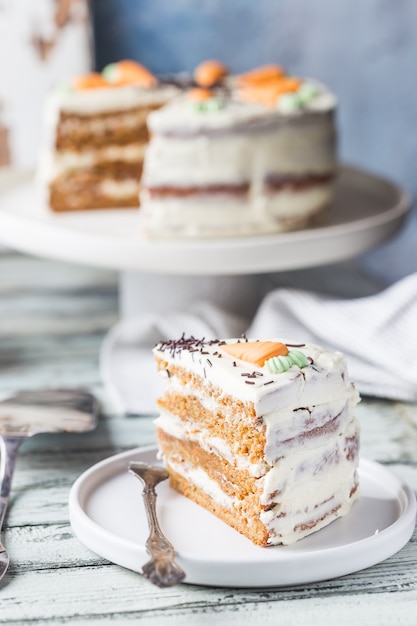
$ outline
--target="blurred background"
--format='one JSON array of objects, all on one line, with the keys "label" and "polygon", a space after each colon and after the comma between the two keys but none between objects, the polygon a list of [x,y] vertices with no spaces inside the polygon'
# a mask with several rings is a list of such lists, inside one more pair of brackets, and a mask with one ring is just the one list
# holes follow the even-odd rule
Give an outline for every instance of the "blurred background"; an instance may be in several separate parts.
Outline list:
[{"label": "blurred background", "polygon": [[[314,77],[329,85],[338,97],[339,152],[341,161],[358,166],[391,179],[403,186],[416,201],[417,195],[417,0],[363,0],[359,3],[348,0],[245,0],[174,0],[65,0],[0,0],[0,57],[6,78],[0,88],[0,166],[14,161],[18,166],[31,167],[36,156],[40,130],[41,101],[45,91],[53,84],[76,72],[92,67],[100,70],[108,63],[125,58],[137,59],[156,73],[190,71],[202,60],[215,57],[225,61],[232,71],[238,72],[265,63],[278,62],[291,73]],[[415,208],[406,229],[397,239],[360,260],[374,276],[382,276],[390,282],[417,270],[417,214]],[[13,116],[20,107],[20,132],[13,130]],[[23,54],[24,45],[29,50],[27,56]]]}]

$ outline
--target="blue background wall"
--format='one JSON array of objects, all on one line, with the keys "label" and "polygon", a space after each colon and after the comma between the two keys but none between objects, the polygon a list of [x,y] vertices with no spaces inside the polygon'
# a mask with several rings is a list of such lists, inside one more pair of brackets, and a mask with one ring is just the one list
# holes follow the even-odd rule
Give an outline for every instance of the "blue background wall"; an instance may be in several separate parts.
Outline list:
[{"label": "blue background wall", "polygon": [[[404,186],[416,200],[417,196],[417,0],[171,0],[94,0],[92,4],[95,39],[96,66],[100,70],[106,63],[125,58],[135,58],[159,73],[193,69],[202,59],[216,57],[224,60],[233,71],[241,71],[262,63],[279,62],[292,73],[318,78],[330,86],[339,98],[338,120],[340,133],[339,151],[341,160],[389,177]],[[374,273],[386,275],[390,281],[417,269],[417,215],[415,211],[405,232],[393,242],[366,256],[362,263]]]}]

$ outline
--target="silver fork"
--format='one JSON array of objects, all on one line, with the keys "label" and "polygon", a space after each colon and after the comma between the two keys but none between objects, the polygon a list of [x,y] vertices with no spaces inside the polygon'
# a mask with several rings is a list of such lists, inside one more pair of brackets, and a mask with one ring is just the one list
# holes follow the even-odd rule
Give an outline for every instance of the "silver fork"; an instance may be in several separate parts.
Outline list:
[{"label": "silver fork", "polygon": [[146,545],[146,549],[151,558],[142,568],[142,572],[151,582],[161,588],[172,586],[182,581],[185,577],[185,573],[178,565],[175,560],[176,553],[173,546],[164,535],[159,525],[156,513],[156,504],[157,496],[155,488],[158,483],[168,478],[168,474],[165,469],[140,462],[131,462],[129,465],[129,472],[140,480],[144,487],[142,494],[145,506],[150,532]]}]

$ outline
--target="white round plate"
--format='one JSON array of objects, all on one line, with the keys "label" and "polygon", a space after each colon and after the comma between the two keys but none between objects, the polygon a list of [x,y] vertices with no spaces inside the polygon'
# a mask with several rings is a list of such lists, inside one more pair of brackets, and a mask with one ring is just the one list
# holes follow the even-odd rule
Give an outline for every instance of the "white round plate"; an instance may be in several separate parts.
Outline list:
[{"label": "white round plate", "polygon": [[31,177],[6,177],[0,183],[0,242],[18,250],[40,256],[121,270],[135,270],[168,274],[201,275],[205,274],[218,275],[250,274],[304,268],[339,261],[356,256],[380,244],[399,230],[410,207],[410,200],[402,190],[388,181],[350,167],[340,167],[334,203],[325,219],[313,228],[289,233],[251,237],[199,240],[170,240],[150,241],[143,236],[140,212],[134,209],[102,210],[55,214],[48,210],[40,190]]},{"label": "white round plate", "polygon": [[[416,516],[416,499],[411,489],[380,464],[362,459],[359,467],[361,498],[354,505],[349,515],[334,522],[327,527],[291,546],[258,547],[207,511],[171,489],[166,481],[158,486],[157,509],[161,527],[177,550],[179,564],[186,572],[186,583],[215,586],[236,587],[267,587],[309,583],[345,575],[373,565],[391,556],[403,547],[412,535]],[[156,463],[156,449],[152,447],[132,450],[112,457],[95,465],[78,478],[71,490],[69,502],[70,521],[74,532],[87,547],[112,562],[138,572],[149,558],[145,550],[148,527],[138,479],[128,473],[128,465],[131,460]]]}]

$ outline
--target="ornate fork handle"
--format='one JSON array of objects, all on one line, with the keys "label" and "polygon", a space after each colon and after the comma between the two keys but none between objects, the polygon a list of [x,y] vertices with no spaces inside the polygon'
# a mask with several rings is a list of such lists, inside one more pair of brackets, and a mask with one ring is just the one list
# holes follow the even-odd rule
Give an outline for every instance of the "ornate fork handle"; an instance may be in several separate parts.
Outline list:
[{"label": "ornate fork handle", "polygon": [[1,541],[1,536],[3,524],[7,509],[13,473],[19,446],[26,440],[26,435],[21,435],[15,436],[9,435],[7,436],[0,436],[0,580],[5,574],[9,564],[9,557],[7,552]]},{"label": "ornate fork handle", "polygon": [[172,586],[182,581],[185,577],[184,571],[179,567],[175,561],[176,552],[170,541],[166,538],[161,529],[157,518],[156,509],[156,505],[157,495],[155,489],[156,484],[168,477],[166,471],[160,468],[152,467],[142,463],[131,463],[129,467],[130,473],[139,478],[144,485],[142,494],[145,506],[150,532],[146,545],[147,551],[151,558],[143,567],[143,574],[154,584],[160,587],[167,587]]}]

